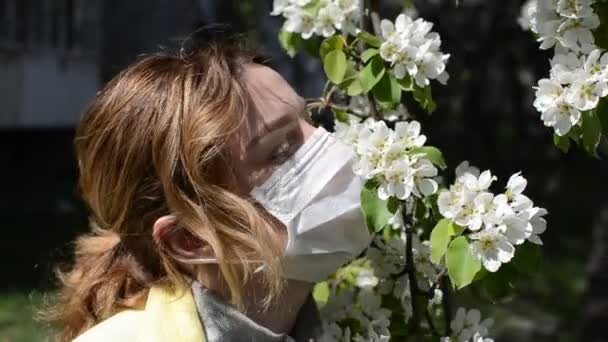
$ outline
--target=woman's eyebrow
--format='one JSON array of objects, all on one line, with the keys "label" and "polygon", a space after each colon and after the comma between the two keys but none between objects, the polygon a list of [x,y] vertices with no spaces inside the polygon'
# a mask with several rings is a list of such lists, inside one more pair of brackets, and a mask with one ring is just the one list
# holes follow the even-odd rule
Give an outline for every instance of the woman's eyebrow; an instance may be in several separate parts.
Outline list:
[{"label": "woman's eyebrow", "polygon": [[258,130],[255,136],[251,138],[246,145],[246,149],[249,149],[259,142],[259,140],[269,133],[284,127],[294,122],[294,117],[291,113],[287,113],[281,115],[273,120],[269,122],[264,122],[262,129]]}]

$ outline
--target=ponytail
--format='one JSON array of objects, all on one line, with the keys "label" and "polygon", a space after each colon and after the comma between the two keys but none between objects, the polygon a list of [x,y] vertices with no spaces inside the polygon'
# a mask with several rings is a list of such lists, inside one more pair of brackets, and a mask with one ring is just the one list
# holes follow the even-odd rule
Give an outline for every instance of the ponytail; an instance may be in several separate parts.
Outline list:
[{"label": "ponytail", "polygon": [[92,232],[77,239],[75,249],[75,261],[73,267],[67,272],[58,271],[58,277],[61,284],[61,289],[52,308],[43,314],[44,319],[62,328],[59,332],[60,340],[70,341],[97,323],[124,309],[135,308],[142,304],[146,296],[151,278],[142,268],[134,256],[130,255],[122,245],[120,238],[117,234],[94,226]]}]

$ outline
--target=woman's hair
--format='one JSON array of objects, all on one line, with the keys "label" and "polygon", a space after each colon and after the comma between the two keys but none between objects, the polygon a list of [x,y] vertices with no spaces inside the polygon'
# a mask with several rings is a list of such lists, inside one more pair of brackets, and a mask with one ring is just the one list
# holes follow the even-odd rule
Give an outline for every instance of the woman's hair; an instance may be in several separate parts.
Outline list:
[{"label": "woman's hair", "polygon": [[182,288],[189,281],[183,268],[153,241],[152,228],[155,221],[163,215],[175,215],[179,228],[209,244],[219,260],[219,269],[224,282],[228,285],[232,303],[242,308],[243,300],[241,290],[259,264],[226,262],[254,258],[263,260],[262,281],[271,297],[281,291],[280,262],[281,249],[268,221],[251,201],[237,194],[235,173],[227,146],[229,138],[235,134],[248,111],[249,98],[242,77],[244,64],[258,62],[257,57],[236,40],[218,39],[206,33],[201,38],[190,38],[175,52],[164,51],[142,57],[119,74],[102,89],[88,108],[76,132],[75,147],[80,172],[79,189],[90,212],[91,232],[76,239],[75,262],[67,272],[59,272],[61,287],[57,302],[46,317],[61,328],[61,339],[70,340],[102,320],[121,310],[141,304],[153,284],[163,283]]}]

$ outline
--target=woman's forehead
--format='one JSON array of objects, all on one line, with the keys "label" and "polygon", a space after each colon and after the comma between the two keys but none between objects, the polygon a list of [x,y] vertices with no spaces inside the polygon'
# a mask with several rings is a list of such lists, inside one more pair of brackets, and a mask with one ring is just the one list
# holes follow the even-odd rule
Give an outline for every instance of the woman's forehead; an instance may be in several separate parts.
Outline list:
[{"label": "woman's forehead", "polygon": [[276,72],[268,67],[256,64],[250,64],[245,67],[244,74],[244,83],[249,96],[249,111],[246,116],[241,131],[241,136],[242,144],[246,145],[257,136],[262,134],[278,122],[283,122],[297,119],[298,115],[304,108],[304,101],[283,78]]},{"label": "woman's forehead", "polygon": [[303,104],[303,100],[294,90],[283,77],[271,68],[257,64],[250,64],[245,67],[244,78],[244,82],[247,89],[252,107],[250,110],[255,111],[266,119],[272,119],[273,116],[284,114],[286,112],[290,113],[300,108]]}]

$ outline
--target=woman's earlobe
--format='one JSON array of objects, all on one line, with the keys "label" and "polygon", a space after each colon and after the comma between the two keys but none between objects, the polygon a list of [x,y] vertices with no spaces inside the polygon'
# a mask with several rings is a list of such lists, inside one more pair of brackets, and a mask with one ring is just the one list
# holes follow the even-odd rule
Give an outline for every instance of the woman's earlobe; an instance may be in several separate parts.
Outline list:
[{"label": "woman's earlobe", "polygon": [[176,217],[172,215],[167,215],[161,217],[155,221],[152,231],[154,241],[160,249],[165,251],[176,259],[181,260],[208,258],[213,258],[214,254],[211,248],[205,241],[194,235],[189,231],[179,225]]}]

